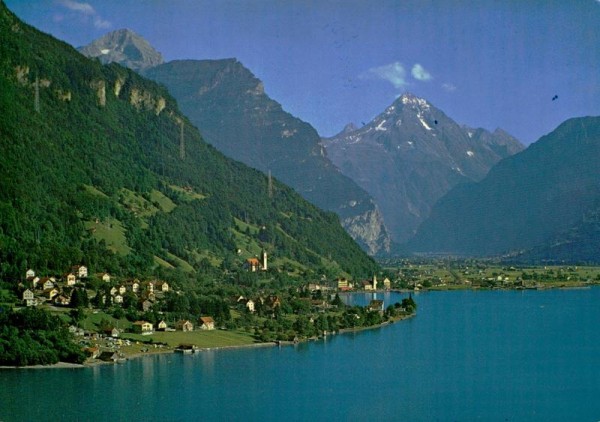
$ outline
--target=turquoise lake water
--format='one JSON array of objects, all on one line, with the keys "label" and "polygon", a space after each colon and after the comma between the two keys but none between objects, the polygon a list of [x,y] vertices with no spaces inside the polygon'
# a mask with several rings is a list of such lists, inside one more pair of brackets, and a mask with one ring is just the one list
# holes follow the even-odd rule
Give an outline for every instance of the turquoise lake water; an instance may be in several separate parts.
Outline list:
[{"label": "turquoise lake water", "polygon": [[[473,291],[421,293],[414,296],[419,308],[417,317],[384,328],[330,337],[325,341],[282,347],[214,351],[185,356],[170,354],[132,360],[124,364],[78,369],[0,370],[0,421],[166,420],[171,421],[210,420],[245,421],[307,420],[466,421],[600,421],[600,288],[587,289],[535,291]],[[393,293],[377,295],[389,304],[407,296]],[[351,297],[356,302],[370,300],[371,294]]]}]

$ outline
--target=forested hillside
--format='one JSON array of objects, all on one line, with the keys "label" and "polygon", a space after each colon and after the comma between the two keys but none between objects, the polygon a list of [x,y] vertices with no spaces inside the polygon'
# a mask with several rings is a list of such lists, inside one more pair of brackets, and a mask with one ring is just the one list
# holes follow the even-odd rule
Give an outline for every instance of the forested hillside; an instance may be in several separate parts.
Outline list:
[{"label": "forested hillside", "polygon": [[165,89],[118,65],[104,65],[86,58],[69,46],[21,22],[0,2],[0,264],[0,278],[21,277],[25,268],[36,268],[39,273],[61,273],[72,265],[84,263],[93,271],[107,271],[116,275],[140,275],[172,270],[193,273],[208,266],[225,270],[240,268],[245,258],[257,255],[261,249],[268,251],[275,265],[290,272],[332,276],[343,272],[365,277],[378,267],[346,234],[333,213],[325,213],[308,203],[287,187],[242,164],[226,158],[203,141],[198,131],[178,109],[175,102]]}]

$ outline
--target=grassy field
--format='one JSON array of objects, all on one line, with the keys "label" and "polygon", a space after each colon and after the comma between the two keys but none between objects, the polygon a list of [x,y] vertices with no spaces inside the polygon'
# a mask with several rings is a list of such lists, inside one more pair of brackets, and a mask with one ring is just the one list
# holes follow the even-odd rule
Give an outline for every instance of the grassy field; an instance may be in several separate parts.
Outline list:
[{"label": "grassy field", "polygon": [[241,331],[217,330],[206,331],[200,330],[188,332],[174,331],[176,332],[156,332],[151,335],[143,335],[126,333],[121,337],[140,342],[146,342],[150,340],[153,342],[165,343],[171,347],[176,347],[181,344],[191,344],[201,348],[205,348],[226,347],[250,345],[258,342],[248,333]]},{"label": "grassy field", "polygon": [[123,255],[126,255],[132,250],[127,244],[125,232],[125,228],[120,221],[114,218],[110,218],[97,223],[94,221],[85,222],[85,227],[87,230],[92,232],[92,236],[98,241],[103,240],[105,241],[109,249],[116,253]]},{"label": "grassy field", "polygon": [[159,191],[154,189],[150,194],[150,198],[153,203],[157,203],[162,211],[169,213],[176,208],[176,204],[169,198]]},{"label": "grassy field", "polygon": [[184,195],[184,198],[187,198],[189,201],[194,200],[201,200],[207,197],[190,189],[185,189],[182,187],[175,185],[170,185],[171,188],[176,191]]}]

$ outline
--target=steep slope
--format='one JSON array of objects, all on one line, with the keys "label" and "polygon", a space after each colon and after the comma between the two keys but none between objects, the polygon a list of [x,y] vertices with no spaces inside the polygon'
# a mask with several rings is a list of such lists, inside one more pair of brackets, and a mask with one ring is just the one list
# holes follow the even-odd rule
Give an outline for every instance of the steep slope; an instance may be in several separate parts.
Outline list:
[{"label": "steep slope", "polygon": [[270,172],[317,206],[337,213],[341,218],[343,225],[352,236],[372,254],[389,249],[390,241],[379,212],[368,194],[340,172],[325,156],[323,149],[319,144],[320,139],[314,128],[284,111],[280,105],[265,94],[262,82],[240,63],[234,59],[224,60],[194,60],[174,61],[146,70],[145,75],[164,84],[176,99],[185,113],[200,129],[206,140],[228,156],[232,157],[266,173]]},{"label": "steep slope", "polygon": [[226,157],[204,142],[198,132],[180,112],[174,100],[164,88],[116,64],[103,65],[80,54],[71,47],[21,22],[0,1],[0,181],[0,277],[19,278],[27,267],[36,268],[39,273],[60,273],[72,265],[85,263],[92,271],[108,271],[116,275],[142,275],[171,269],[192,272],[211,266],[235,271],[240,269],[245,258],[256,255],[263,248],[269,252],[275,271],[285,265],[310,275],[333,274],[342,271],[365,277],[378,267],[343,230],[335,214],[322,212],[275,179],[270,190],[266,176]]},{"label": "steep slope", "polygon": [[[524,151],[498,163],[480,183],[459,186],[439,201],[434,208],[429,219],[422,224],[416,236],[409,244],[411,249],[418,251],[481,255],[522,252],[535,248],[536,259],[549,258],[553,255],[566,257],[576,255],[592,244],[598,245],[597,232],[597,211],[600,205],[600,117],[587,117],[568,120]],[[595,256],[596,263],[600,260],[598,249],[594,253],[586,255],[588,261]]]},{"label": "steep slope", "polygon": [[411,237],[420,223],[429,215],[432,205],[453,187],[462,182],[480,180],[494,164],[502,158],[520,151],[523,147],[517,140],[500,130],[490,133],[482,129],[472,129],[460,126],[425,100],[405,93],[381,114],[368,124],[357,130],[347,126],[340,134],[322,141],[328,156],[334,164],[372,195],[382,212],[386,225],[395,241],[402,242]]},{"label": "steep slope", "polygon": [[78,51],[87,56],[97,58],[104,64],[115,62],[123,65],[137,71],[161,64],[163,63],[162,55],[157,51],[143,38],[134,32],[128,29],[121,29],[107,34],[86,46],[78,48]]}]

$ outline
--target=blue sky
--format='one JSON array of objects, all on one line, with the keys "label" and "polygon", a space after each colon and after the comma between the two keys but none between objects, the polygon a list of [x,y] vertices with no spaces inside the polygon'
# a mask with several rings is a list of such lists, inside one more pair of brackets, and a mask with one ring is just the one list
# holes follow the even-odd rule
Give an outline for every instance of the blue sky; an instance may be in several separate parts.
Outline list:
[{"label": "blue sky", "polygon": [[236,57],[265,83],[266,92],[289,112],[313,125],[322,136],[329,136],[341,130],[346,123],[366,123],[390,105],[397,96],[407,91],[427,99],[459,123],[492,130],[498,127],[508,131],[528,145],[570,117],[600,114],[600,0],[405,0],[117,0],[4,0],[8,7],[26,22],[75,46],[85,45],[112,29],[130,28],[148,40],[167,59],[210,59]]}]

